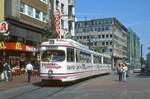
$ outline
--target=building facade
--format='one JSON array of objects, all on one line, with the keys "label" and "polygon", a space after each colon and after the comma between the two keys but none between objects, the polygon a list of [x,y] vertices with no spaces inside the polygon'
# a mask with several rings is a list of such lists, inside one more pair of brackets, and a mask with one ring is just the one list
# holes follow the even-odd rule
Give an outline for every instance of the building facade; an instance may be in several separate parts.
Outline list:
[{"label": "building facade", "polygon": [[29,60],[35,60],[39,58],[37,53],[39,44],[48,36],[46,29],[48,28],[48,18],[49,12],[48,14],[49,8],[49,4],[50,4],[49,0],[0,0],[0,22],[7,22],[8,26],[8,30],[4,33],[0,33],[0,61],[2,62],[5,57],[5,60],[10,62],[11,66],[17,66],[24,67],[26,61]]},{"label": "building facade", "polygon": [[93,50],[97,51],[98,52],[108,54],[112,56],[113,62],[112,67],[116,66],[118,62],[123,61],[127,59],[127,35],[128,35],[126,27],[119,22],[116,18],[106,18],[102,19],[95,19],[84,21],[79,21],[75,23],[75,39],[84,44],[88,46]]},{"label": "building facade", "polygon": [[57,38],[72,38],[70,37],[74,36],[75,19],[75,0],[51,0],[51,5],[50,14],[51,18],[50,16],[51,23],[50,21],[51,29],[51,31],[57,34]]},{"label": "building facade", "polygon": [[[150,52],[148,52],[148,54],[146,56],[146,67],[145,68],[147,72],[150,72]],[[150,49],[149,47],[148,49]]]},{"label": "building facade", "polygon": [[140,55],[141,51],[140,50],[140,39],[139,38],[134,31],[131,30],[133,29],[128,29],[128,61],[130,64],[131,69],[134,69],[141,68]]}]

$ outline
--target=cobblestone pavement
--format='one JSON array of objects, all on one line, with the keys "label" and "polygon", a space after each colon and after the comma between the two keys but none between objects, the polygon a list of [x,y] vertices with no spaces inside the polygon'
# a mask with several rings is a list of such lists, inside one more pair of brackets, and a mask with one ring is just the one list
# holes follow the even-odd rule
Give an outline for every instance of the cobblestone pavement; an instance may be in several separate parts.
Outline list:
[{"label": "cobblestone pavement", "polygon": [[[60,99],[58,98],[65,99],[150,99],[150,76],[140,75],[140,76],[137,74],[131,74],[130,77],[128,77],[126,82],[122,82],[118,81],[118,75],[114,74],[110,74],[112,75],[107,75],[101,76],[91,79],[80,82],[75,84],[71,86],[66,87],[46,86],[38,86],[35,84],[33,83],[41,81],[39,77],[33,77],[31,81],[31,83],[25,82],[26,77],[25,75],[21,76],[15,76],[12,82],[6,82],[4,81],[0,82],[0,99],[46,99]],[[9,97],[15,97],[13,98],[5,98],[8,97],[8,93],[9,95]],[[24,87],[19,87],[22,86]],[[19,88],[14,88],[17,87]]]},{"label": "cobblestone pavement", "polygon": [[23,74],[25,75],[15,76],[13,76],[13,80],[11,81],[0,81],[0,91],[4,91],[5,90],[14,88],[27,85],[37,82],[40,82],[41,80],[39,76],[32,76],[31,78],[31,82],[29,82],[31,83],[27,82],[27,75]]}]

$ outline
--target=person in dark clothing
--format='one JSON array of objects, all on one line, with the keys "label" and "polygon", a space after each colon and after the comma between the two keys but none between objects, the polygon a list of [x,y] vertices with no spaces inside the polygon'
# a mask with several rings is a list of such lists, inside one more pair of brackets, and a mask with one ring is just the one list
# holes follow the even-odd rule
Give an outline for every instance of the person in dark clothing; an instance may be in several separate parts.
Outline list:
[{"label": "person in dark clothing", "polygon": [[119,81],[122,81],[122,71],[123,69],[121,64],[119,64],[117,68],[117,70],[119,77]]},{"label": "person in dark clothing", "polygon": [[10,66],[6,61],[3,65],[4,78],[4,80],[8,81],[9,79],[9,78],[8,74],[11,69],[10,70]]}]

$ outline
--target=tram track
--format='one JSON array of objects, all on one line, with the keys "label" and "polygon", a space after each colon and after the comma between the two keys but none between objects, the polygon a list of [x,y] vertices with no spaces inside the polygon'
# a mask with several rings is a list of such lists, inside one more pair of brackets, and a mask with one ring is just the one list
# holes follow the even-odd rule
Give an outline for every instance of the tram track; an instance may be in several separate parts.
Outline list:
[{"label": "tram track", "polygon": [[17,99],[15,98],[20,97],[26,94],[28,94],[41,89],[43,88],[41,87],[38,88],[30,90],[27,90],[27,91],[20,94],[14,96],[9,99]]},{"label": "tram track", "polygon": [[[44,92],[45,93],[43,97],[41,94],[41,97],[38,93],[39,96],[35,99],[46,99],[62,91],[67,88],[69,87],[62,84],[55,86],[57,85],[52,85],[52,84],[49,86],[45,85],[42,83],[41,82],[41,87],[39,84],[38,88],[34,88],[35,87],[37,86],[33,86],[33,88],[31,86],[32,89],[28,90],[27,88],[22,89],[26,91],[22,92],[19,94],[13,96],[9,96],[9,99],[25,99],[23,98],[21,97],[29,97],[35,94],[36,93]],[[5,97],[4,99],[6,99]]]}]

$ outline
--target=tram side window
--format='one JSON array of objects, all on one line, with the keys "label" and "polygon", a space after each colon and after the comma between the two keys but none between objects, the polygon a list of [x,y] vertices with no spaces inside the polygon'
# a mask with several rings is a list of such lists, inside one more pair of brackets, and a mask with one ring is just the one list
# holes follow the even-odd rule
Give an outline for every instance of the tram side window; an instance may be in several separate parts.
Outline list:
[{"label": "tram side window", "polygon": [[99,56],[95,56],[94,54],[94,61],[93,59],[94,63],[103,63],[101,61],[101,57]]},{"label": "tram side window", "polygon": [[83,63],[91,63],[91,55],[88,53],[82,52],[81,50],[80,55],[80,62]]},{"label": "tram side window", "polygon": [[80,51],[76,50],[76,62],[80,62]]},{"label": "tram side window", "polygon": [[70,62],[74,62],[75,59],[74,56],[75,58],[74,53],[74,49],[68,48],[67,49],[67,61]]},{"label": "tram side window", "polygon": [[105,65],[106,64],[111,64],[111,59],[104,57],[103,61]]}]

